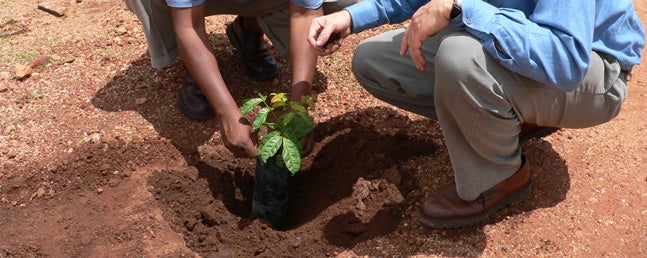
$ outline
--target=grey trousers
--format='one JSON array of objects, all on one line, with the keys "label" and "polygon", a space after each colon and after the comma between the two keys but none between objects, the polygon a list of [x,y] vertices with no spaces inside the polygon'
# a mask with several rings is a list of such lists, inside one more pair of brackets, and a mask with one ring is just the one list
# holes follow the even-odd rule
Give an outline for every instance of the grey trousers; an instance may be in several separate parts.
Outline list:
[{"label": "grey trousers", "polygon": [[582,128],[594,126],[609,121],[618,114],[627,93],[625,82],[620,78],[620,66],[613,57],[593,52],[589,71],[579,88],[571,93],[552,88],[508,70],[499,64],[485,52],[479,40],[463,30],[451,27],[424,42],[423,51],[428,61],[426,71],[417,71],[409,55],[400,56],[399,51],[404,29],[387,32],[363,41],[356,49],[352,64],[355,75],[363,87],[377,98],[401,108],[439,121],[454,172],[456,186],[460,198],[467,201],[475,200],[478,195],[515,173],[521,166],[521,147],[518,141],[521,123],[532,123],[537,125],[567,128]]},{"label": "grey trousers", "polygon": [[[289,39],[289,0],[253,0],[243,4],[236,0],[206,0],[205,5],[205,16],[228,14],[249,17],[256,17],[260,26],[272,43],[274,48],[278,54],[287,59],[287,51]],[[164,0],[125,0],[127,7],[135,14],[142,23],[146,37],[151,61],[151,67],[160,68],[170,65],[179,55],[178,49],[169,8]],[[323,6],[324,12],[328,13],[339,10],[356,2],[356,0],[326,0]]]}]

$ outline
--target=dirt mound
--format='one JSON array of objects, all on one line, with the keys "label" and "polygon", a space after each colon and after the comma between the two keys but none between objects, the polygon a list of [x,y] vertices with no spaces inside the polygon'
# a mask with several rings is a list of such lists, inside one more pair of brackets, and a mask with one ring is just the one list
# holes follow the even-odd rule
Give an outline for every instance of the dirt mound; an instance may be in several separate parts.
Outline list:
[{"label": "dirt mound", "polygon": [[[254,178],[253,174],[255,163],[226,159],[231,156],[216,149],[205,152],[205,156],[210,157],[203,162],[182,170],[164,170],[154,173],[148,181],[163,208],[165,218],[173,224],[174,230],[183,234],[189,247],[207,258],[233,255],[246,257],[259,255],[269,257],[290,256],[319,257],[332,255],[370,239],[394,232],[402,219],[402,210],[410,204],[403,199],[417,186],[408,169],[399,167],[409,160],[435,152],[433,143],[413,140],[404,131],[394,135],[381,135],[375,131],[351,122],[329,122],[314,129],[323,137],[317,137],[318,147],[314,154],[305,159],[303,169],[291,179],[290,200],[287,229],[280,231],[274,230],[262,221],[249,219]],[[368,110],[363,115],[384,112],[388,110]],[[383,125],[388,126],[390,120],[385,120]]]}]

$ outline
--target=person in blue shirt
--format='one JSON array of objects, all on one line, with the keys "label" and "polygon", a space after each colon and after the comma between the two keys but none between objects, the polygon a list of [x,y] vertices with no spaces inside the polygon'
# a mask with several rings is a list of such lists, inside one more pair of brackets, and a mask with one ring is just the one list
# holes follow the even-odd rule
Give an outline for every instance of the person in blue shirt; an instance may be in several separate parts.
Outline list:
[{"label": "person in blue shirt", "polygon": [[579,1],[546,0],[524,1],[489,0],[365,0],[344,10],[313,20],[307,40],[324,55],[337,49],[323,48],[332,32],[345,36],[387,23],[398,23],[410,18],[409,28],[387,32],[365,40],[356,49],[352,63],[353,72],[362,86],[377,98],[404,109],[437,120],[441,128],[455,176],[454,183],[438,190],[423,201],[417,218],[423,225],[434,228],[454,228],[477,224],[497,210],[524,200],[532,187],[529,162],[522,156],[521,143],[534,136],[542,136],[558,128],[586,128],[610,121],[618,114],[627,95],[626,81],[630,78],[632,66],[639,63],[645,42],[645,33],[630,0],[601,0]]},{"label": "person in blue shirt", "polygon": [[[247,76],[255,80],[269,80],[276,76],[279,71],[277,62],[267,49],[263,38],[264,34],[271,40],[275,51],[290,62],[292,67],[292,84],[290,96],[294,100],[299,100],[301,96],[310,93],[311,83],[315,68],[317,53],[307,42],[307,37],[309,21],[316,17],[339,10],[356,2],[355,0],[302,0],[282,0],[276,1],[248,0],[125,0],[127,7],[136,15],[143,25],[149,49],[151,64],[154,68],[160,68],[170,65],[179,54],[187,67],[178,96],[178,106],[184,114],[194,119],[207,120],[216,116],[220,124],[223,143],[237,157],[255,157],[256,148],[251,126],[242,116],[221,75],[216,57],[217,53],[209,43],[205,27],[205,17],[213,15],[226,14],[238,15],[235,20],[227,25],[226,30],[227,37],[239,51],[238,65]],[[302,138],[304,152],[309,152],[314,144],[312,136]]]}]

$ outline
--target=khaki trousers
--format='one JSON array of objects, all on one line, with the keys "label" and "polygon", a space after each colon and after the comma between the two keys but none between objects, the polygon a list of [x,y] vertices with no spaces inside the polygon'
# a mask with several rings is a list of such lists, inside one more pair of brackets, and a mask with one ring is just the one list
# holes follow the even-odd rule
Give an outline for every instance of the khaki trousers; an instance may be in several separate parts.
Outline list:
[{"label": "khaki trousers", "polygon": [[506,69],[484,51],[479,40],[463,30],[451,27],[426,40],[423,45],[423,52],[428,61],[426,71],[417,71],[409,55],[399,56],[400,45],[404,33],[403,29],[391,31],[366,40],[356,48],[352,64],[354,73],[362,86],[376,97],[401,108],[439,121],[454,172],[457,190],[460,197],[468,201],[473,200],[481,193],[515,173],[521,165],[521,147],[518,141],[521,123],[532,123],[537,125],[567,128],[582,128],[594,126],[609,121],[618,114],[627,93],[624,76],[620,76],[620,65],[613,57],[593,52],[589,71],[580,86],[574,92],[566,92],[550,87]]}]

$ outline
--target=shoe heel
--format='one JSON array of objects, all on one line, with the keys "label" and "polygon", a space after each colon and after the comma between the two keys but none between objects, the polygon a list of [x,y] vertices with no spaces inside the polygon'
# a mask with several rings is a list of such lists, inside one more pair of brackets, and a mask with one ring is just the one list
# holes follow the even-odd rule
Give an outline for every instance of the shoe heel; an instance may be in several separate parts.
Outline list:
[{"label": "shoe heel", "polygon": [[532,180],[530,180],[525,186],[518,190],[519,194],[520,195],[517,195],[505,206],[510,207],[511,207],[525,200],[529,195],[531,191],[532,185]]}]

